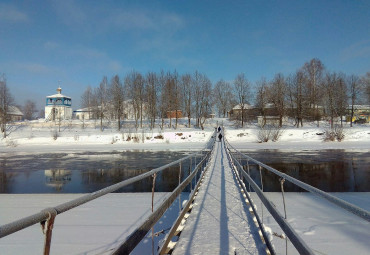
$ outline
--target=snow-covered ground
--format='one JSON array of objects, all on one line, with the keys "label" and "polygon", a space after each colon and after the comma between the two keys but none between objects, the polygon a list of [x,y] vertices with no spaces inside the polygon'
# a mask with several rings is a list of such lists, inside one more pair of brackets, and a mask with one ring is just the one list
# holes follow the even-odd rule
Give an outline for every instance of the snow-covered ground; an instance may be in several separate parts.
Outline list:
[{"label": "snow-covered ground", "polygon": [[[57,216],[53,231],[51,254],[109,254],[150,214],[151,198],[151,193],[114,193],[93,201]],[[366,255],[370,249],[370,223],[341,209],[317,197],[307,193],[286,193],[287,213],[289,222],[308,245],[318,254],[347,254]],[[38,212],[44,208],[53,206],[82,196],[82,194],[0,194],[0,224],[7,223]],[[33,226],[0,239],[0,254],[8,255],[17,254],[42,254],[43,236],[39,224]],[[332,194],[370,211],[370,193],[334,193]],[[167,233],[171,222],[178,216],[178,202],[175,203],[156,225],[155,232],[163,230]],[[132,254],[151,254],[151,236],[149,232],[147,236]],[[283,233],[264,208],[264,224],[279,236]],[[270,200],[283,212],[282,198],[280,193],[266,193]],[[279,254],[285,254],[285,241],[273,235],[273,243]],[[155,200],[160,202],[167,193],[156,193]],[[293,246],[289,243],[288,254],[298,254]],[[254,198],[258,211],[261,212],[261,204]],[[227,223],[210,226],[213,230]],[[223,237],[236,238],[223,232]],[[161,239],[165,236],[161,234],[157,239]],[[210,216],[215,212],[208,211]],[[221,247],[216,244],[215,249]],[[212,231],[209,235],[215,234]]]},{"label": "snow-covered ground", "polygon": [[[125,240],[125,238],[139,226],[151,214],[151,193],[112,193],[80,206],[57,216],[55,220],[52,237],[51,254],[111,254],[114,249]],[[11,222],[38,212],[45,208],[52,207],[77,198],[85,194],[0,194],[0,225]],[[42,254],[44,238],[39,223],[30,227],[0,239],[0,254],[4,255],[23,254]],[[175,201],[174,204],[165,214],[161,219],[156,226],[155,231],[168,230],[178,214],[178,207]],[[148,254],[151,249],[151,235],[148,235],[134,251],[133,254]],[[156,206],[170,193],[156,193],[154,197]],[[158,240],[163,238],[163,234],[157,237],[156,244]]]},{"label": "snow-covered ground", "polygon": [[[102,132],[92,121],[83,130],[81,122],[75,121],[61,129],[55,137],[57,126],[35,121],[31,123],[17,123],[10,127],[8,138],[0,140],[0,152],[3,157],[9,154],[30,154],[46,152],[77,151],[150,150],[197,150],[203,148],[213,133],[215,127],[219,124],[225,127],[226,137],[233,146],[240,149],[274,149],[299,151],[304,150],[339,149],[368,152],[370,148],[370,124],[356,125],[351,128],[345,123],[345,139],[341,142],[324,142],[322,133],[329,127],[326,123],[321,123],[319,128],[313,123],[307,123],[302,129],[286,125],[278,142],[259,143],[257,138],[259,130],[256,125],[248,125],[244,128],[235,128],[234,124],[225,119],[217,119],[209,120],[204,130],[186,127],[184,118],[177,129],[167,127],[161,131],[158,127],[152,131],[147,128],[136,130],[127,126],[119,133],[113,124]],[[137,199],[141,194],[112,194],[107,197],[90,203],[57,217],[55,235],[53,239],[52,254],[100,254],[112,248],[111,244],[125,237],[148,211],[147,203]],[[367,254],[370,249],[370,226],[368,222],[355,218],[327,203],[317,202],[317,198],[305,193],[289,193],[287,197],[288,209],[288,219],[314,250],[318,254]],[[49,206],[69,200],[79,195],[9,195],[0,195],[0,226],[17,218],[25,216]],[[27,251],[28,254],[39,254],[42,237],[38,225],[11,236],[0,239],[0,254],[18,254],[14,250],[20,248],[21,253]],[[370,193],[341,193],[337,195],[369,211]],[[281,208],[281,195],[272,193],[270,197],[277,207]],[[266,223],[278,234],[282,234],[273,224],[265,210]],[[283,250],[278,254],[285,254],[284,242],[279,243],[279,237],[274,237],[276,247]],[[89,212],[93,206],[103,209],[92,212],[87,216],[81,212]],[[119,219],[111,214],[114,210],[123,217]],[[78,241],[83,244],[81,249],[77,248]],[[66,239],[55,238],[59,235],[64,235]],[[99,233],[95,236],[89,236],[93,233]],[[74,251],[66,250],[72,247]],[[82,218],[76,220],[77,215]],[[290,246],[289,251],[294,250]]]}]

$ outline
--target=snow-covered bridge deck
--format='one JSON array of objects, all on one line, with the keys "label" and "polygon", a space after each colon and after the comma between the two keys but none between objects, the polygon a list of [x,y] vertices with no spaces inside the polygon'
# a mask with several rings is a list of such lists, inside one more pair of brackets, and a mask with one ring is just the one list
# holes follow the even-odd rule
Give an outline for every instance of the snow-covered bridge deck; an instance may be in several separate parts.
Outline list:
[{"label": "snow-covered bridge deck", "polygon": [[238,185],[237,181],[233,175],[232,170],[225,147],[224,142],[216,142],[210,162],[210,166],[206,174],[205,179],[195,199],[192,211],[187,220],[185,226],[175,247],[173,254],[177,255],[180,254],[266,254],[265,247],[261,240],[258,233],[258,229],[254,222],[247,206],[242,202],[244,199]]}]

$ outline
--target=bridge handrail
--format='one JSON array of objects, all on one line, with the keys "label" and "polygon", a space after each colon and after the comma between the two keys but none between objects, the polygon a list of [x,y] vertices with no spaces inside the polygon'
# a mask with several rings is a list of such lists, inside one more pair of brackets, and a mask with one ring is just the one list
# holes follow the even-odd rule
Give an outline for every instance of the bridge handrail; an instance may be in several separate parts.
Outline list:
[{"label": "bridge handrail", "polygon": [[240,163],[235,159],[234,155],[230,154],[233,159],[234,163],[242,170],[241,172],[258,196],[262,202],[276,221],[300,254],[309,254],[313,255],[315,254],[295,231],[292,227],[288,222],[272,204],[263,193],[263,192],[247,173],[245,171]]},{"label": "bridge handrail", "polygon": [[343,200],[327,193],[310,185],[296,179],[273,168],[259,161],[254,159],[251,157],[240,152],[236,149],[227,141],[227,144],[239,155],[251,161],[273,173],[298,186],[305,190],[318,195],[325,199],[342,208],[370,222],[370,212],[364,209]]},{"label": "bridge handrail", "polygon": [[199,154],[200,152],[207,151],[207,149],[204,149],[199,152],[194,153],[185,157],[150,171],[107,187],[92,193],[90,193],[81,197],[53,207],[44,209],[42,211],[4,225],[0,225],[0,238],[4,237],[11,234],[26,228],[38,223],[48,220],[50,216],[56,213],[56,215],[60,214],[81,205],[100,197],[124,187],[128,185],[148,177],[152,175],[170,167],[178,164],[186,160]]},{"label": "bridge handrail", "polygon": [[[164,213],[171,205],[179,195],[193,179],[194,177],[202,167],[206,161],[209,157],[211,151],[209,151],[198,164],[188,177],[184,181],[180,183],[177,187],[158,207],[143,223],[142,225],[137,227],[126,239],[111,255],[125,254],[129,254],[139,243],[146,235],[147,233],[155,224],[161,217]],[[195,192],[195,189],[192,191]]]}]

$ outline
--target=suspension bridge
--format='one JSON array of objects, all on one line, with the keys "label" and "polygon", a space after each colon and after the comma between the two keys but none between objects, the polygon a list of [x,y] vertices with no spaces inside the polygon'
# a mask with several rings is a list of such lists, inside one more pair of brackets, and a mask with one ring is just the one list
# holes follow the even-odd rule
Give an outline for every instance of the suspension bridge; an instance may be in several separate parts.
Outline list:
[{"label": "suspension bridge", "polygon": [[[206,149],[140,175],[51,208],[44,209],[40,212],[0,226],[0,239],[39,223],[44,237],[44,247],[43,254],[57,253],[52,247],[52,237],[54,222],[58,215],[141,180],[148,178],[152,178],[152,197],[151,212],[146,219],[142,219],[133,231],[120,243],[109,249],[106,254],[130,254],[146,236],[152,235],[152,250],[146,253],[160,254],[277,254],[272,239],[272,235],[263,222],[263,208],[272,216],[283,232],[281,236],[292,244],[299,254],[317,254],[295,230],[289,223],[286,216],[284,193],[284,182],[288,181],[301,188],[318,196],[331,203],[363,220],[365,225],[370,223],[370,212],[331,195],[293,178],[250,157],[236,150],[226,140],[216,141],[216,133]],[[250,175],[250,168],[252,164],[259,167],[260,172],[263,169],[279,176],[284,207],[284,211],[280,212],[276,207],[265,195],[263,191],[263,179],[258,186]],[[161,172],[175,166],[179,167],[179,184],[172,192],[156,205],[154,205],[156,178]],[[154,232],[154,227],[168,209],[173,207],[178,202],[178,217],[167,231]],[[256,204],[251,197],[252,192],[258,198],[263,206],[258,213]],[[180,199],[185,191],[189,194],[187,199]],[[160,237],[160,241],[155,244],[154,240],[161,234],[165,234]],[[122,218],[122,213],[116,216]],[[185,173],[187,177],[181,178]]]}]

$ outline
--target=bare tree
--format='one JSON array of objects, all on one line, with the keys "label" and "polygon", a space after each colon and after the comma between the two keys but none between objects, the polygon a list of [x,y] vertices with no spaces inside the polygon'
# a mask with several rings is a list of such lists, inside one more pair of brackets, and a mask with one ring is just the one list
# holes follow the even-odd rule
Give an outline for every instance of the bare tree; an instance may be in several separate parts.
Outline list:
[{"label": "bare tree", "polygon": [[158,107],[158,111],[161,118],[161,129],[165,128],[164,127],[164,119],[166,118],[167,108],[167,103],[168,105],[167,99],[166,86],[167,78],[165,73],[162,69],[161,71],[158,80],[159,90],[160,96],[157,98],[159,98]]},{"label": "bare tree", "polygon": [[157,112],[158,96],[159,82],[156,73],[152,72],[149,72],[146,76],[146,89],[147,93],[148,111],[149,116],[150,120],[150,128],[153,129],[155,125],[156,115],[157,117]]},{"label": "bare tree", "polygon": [[197,71],[195,71],[192,81],[193,83],[192,87],[193,87],[194,108],[194,110],[196,121],[196,125],[199,129],[200,126],[201,110],[202,92],[201,82],[202,84],[202,75]]},{"label": "bare tree", "polygon": [[348,95],[347,90],[346,79],[344,74],[339,74],[337,80],[336,80],[335,97],[335,102],[336,112],[337,114],[340,118],[340,122],[341,128],[343,125],[343,117],[346,113],[346,112],[348,105]]},{"label": "bare tree", "polygon": [[221,115],[225,118],[228,111],[232,106],[232,104],[234,100],[234,95],[232,92],[232,88],[230,84],[222,79],[217,82],[213,91],[213,94],[216,107],[218,108],[219,116]]},{"label": "bare tree", "polygon": [[279,126],[282,127],[282,122],[285,115],[286,109],[286,94],[287,90],[286,81],[283,75],[281,74],[277,74],[274,78],[271,84],[269,95],[270,95],[270,100],[274,106],[276,110],[279,117]]},{"label": "bare tree", "polygon": [[188,126],[190,129],[191,125],[192,107],[193,92],[192,94],[193,87],[192,89],[192,78],[190,74],[186,74],[181,76],[181,81],[182,95],[184,108],[184,112],[185,114],[188,118]]},{"label": "bare tree", "polygon": [[122,130],[121,129],[121,118],[123,117],[124,99],[124,91],[123,86],[118,75],[116,75],[112,78],[110,88],[110,92],[112,103],[115,118],[117,119],[117,123],[118,131]]},{"label": "bare tree", "polygon": [[172,123],[173,113],[175,113],[175,129],[177,128],[178,120],[178,112],[180,105],[180,99],[179,101],[180,93],[180,89],[178,79],[178,75],[176,71],[172,73],[171,72],[167,72],[165,79],[164,87],[162,87],[162,95],[166,98],[165,103],[166,101],[166,113],[168,113],[168,115],[170,122],[170,127],[172,127]]},{"label": "bare tree", "polygon": [[32,120],[33,119],[33,115],[37,112],[36,108],[36,104],[35,102],[31,100],[27,100],[23,108],[23,110],[24,118],[28,120]]},{"label": "bare tree", "polygon": [[266,121],[266,107],[269,102],[269,94],[268,96],[269,90],[269,85],[265,78],[261,78],[261,80],[256,82],[256,107],[259,111],[263,118],[262,128],[264,125],[265,127]]},{"label": "bare tree", "polygon": [[95,109],[97,113],[97,116],[99,116],[100,122],[100,130],[103,131],[103,119],[104,119],[106,115],[108,95],[108,83],[107,78],[108,77],[104,76],[98,88],[95,89],[95,93],[94,98],[95,96],[96,104]]},{"label": "bare tree", "polygon": [[93,91],[90,85],[89,85],[84,92],[81,97],[81,105],[83,108],[87,108],[89,117],[90,120],[92,117],[92,112]]},{"label": "bare tree", "polygon": [[211,102],[212,102],[211,98],[212,94],[212,84],[208,77],[203,74],[199,77],[201,77],[200,82],[200,89],[197,91],[200,92],[199,117],[199,123],[202,130],[204,130],[204,124],[210,114],[212,110],[212,106]]},{"label": "bare tree", "polygon": [[352,75],[347,78],[347,84],[349,93],[349,97],[351,105],[351,111],[350,124],[351,128],[353,126],[354,108],[363,90],[363,87],[361,81],[359,77],[355,75]]},{"label": "bare tree", "polygon": [[317,124],[319,127],[319,121],[320,117],[319,110],[318,111],[320,101],[322,97],[321,98],[322,93],[320,93],[320,85],[323,79],[323,72],[325,68],[321,61],[315,58],[307,62],[306,62],[302,68],[302,70],[305,76],[305,96],[308,100],[311,114],[314,120],[317,120]]},{"label": "bare tree", "polygon": [[298,128],[300,124],[302,128],[303,126],[303,116],[305,107],[305,102],[303,94],[303,90],[305,79],[303,72],[299,69],[296,73],[288,77],[287,82],[287,87],[289,100],[290,104],[291,114],[294,119],[295,119],[297,128]]},{"label": "bare tree", "polygon": [[139,126],[139,119],[140,121],[140,126],[142,129],[143,119],[144,110],[145,96],[145,79],[140,73],[133,71],[132,72],[125,76],[125,89],[128,93],[128,97],[131,98],[131,101],[135,118],[135,124],[136,130]]},{"label": "bare tree", "polygon": [[370,102],[370,72],[367,72],[366,75],[364,75],[361,79],[361,83],[364,88],[365,92],[367,96],[367,100],[369,104]]},{"label": "bare tree", "polygon": [[4,138],[6,138],[7,135],[6,130],[6,126],[7,124],[10,120],[9,112],[9,108],[13,102],[13,98],[11,94],[7,85],[7,82],[5,74],[0,75],[0,128]]},{"label": "bare tree", "polygon": [[323,91],[325,94],[325,101],[324,99],[326,110],[327,108],[327,114],[329,115],[330,119],[331,128],[335,127],[334,126],[334,118],[338,116],[336,109],[336,89],[338,81],[338,75],[335,73],[328,73],[325,75],[325,79],[323,83],[322,82]]},{"label": "bare tree", "polygon": [[173,81],[175,90],[174,97],[175,116],[176,118],[175,129],[177,129],[178,125],[178,121],[180,114],[179,115],[179,110],[182,108],[183,102],[184,101],[180,100],[181,96],[181,85],[179,80],[179,76],[176,70],[175,71],[173,74]]},{"label": "bare tree", "polygon": [[[177,71],[176,70],[171,74],[170,72],[168,75],[168,83],[167,81],[168,87],[169,85],[168,90],[170,94],[168,95],[170,100],[169,101],[170,103],[169,108],[170,112],[174,112],[175,114],[175,129],[177,129],[178,123],[179,111],[181,104],[180,98],[181,94],[180,84]],[[171,118],[170,121],[171,123]]]},{"label": "bare tree", "polygon": [[237,98],[238,104],[241,110],[241,121],[242,127],[244,127],[245,117],[245,113],[246,105],[251,97],[250,88],[250,84],[243,73],[239,74],[238,74],[234,81],[234,85],[235,93]]}]

